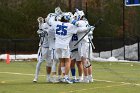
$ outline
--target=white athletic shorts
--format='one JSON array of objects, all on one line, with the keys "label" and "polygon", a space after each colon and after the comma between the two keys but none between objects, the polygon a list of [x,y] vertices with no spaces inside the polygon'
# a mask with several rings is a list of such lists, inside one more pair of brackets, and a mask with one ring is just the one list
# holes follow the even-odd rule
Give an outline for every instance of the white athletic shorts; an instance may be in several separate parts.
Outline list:
[{"label": "white athletic shorts", "polygon": [[49,63],[49,66],[52,62],[51,61],[51,50],[48,49],[50,48],[39,47],[38,52],[38,56],[37,60],[40,62],[46,61],[48,65]]},{"label": "white athletic shorts", "polygon": [[73,51],[75,52],[71,52],[71,60],[75,60],[74,59],[77,61],[81,61],[81,58],[78,52],[79,51]]},{"label": "white athletic shorts", "polygon": [[56,50],[54,49],[52,49],[51,52],[51,59],[57,62],[58,62],[58,58],[56,54]]},{"label": "white athletic shorts", "polygon": [[70,49],[69,48],[67,49],[57,48],[56,51],[56,56],[59,58],[70,58]]},{"label": "white athletic shorts", "polygon": [[89,43],[79,43],[78,48],[78,52],[80,57],[83,57],[88,58],[89,52]]}]

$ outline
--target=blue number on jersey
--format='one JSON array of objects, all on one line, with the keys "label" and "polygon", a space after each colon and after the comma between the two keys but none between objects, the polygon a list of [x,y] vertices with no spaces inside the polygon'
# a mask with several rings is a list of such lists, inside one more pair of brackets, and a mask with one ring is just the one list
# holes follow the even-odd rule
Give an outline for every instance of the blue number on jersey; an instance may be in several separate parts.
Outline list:
[{"label": "blue number on jersey", "polygon": [[67,25],[66,27],[63,23],[62,25],[57,25],[56,34],[65,36],[66,34],[67,36]]},{"label": "blue number on jersey", "polygon": [[72,41],[78,41],[78,37],[77,34],[73,34],[72,39]]}]

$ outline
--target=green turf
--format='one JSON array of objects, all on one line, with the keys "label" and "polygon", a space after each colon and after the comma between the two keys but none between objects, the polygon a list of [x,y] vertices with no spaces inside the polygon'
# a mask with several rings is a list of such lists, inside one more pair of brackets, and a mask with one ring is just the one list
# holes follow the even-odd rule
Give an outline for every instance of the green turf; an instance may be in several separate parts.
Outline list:
[{"label": "green turf", "polygon": [[[32,83],[34,71],[35,71],[36,62],[12,62],[9,64],[4,63],[6,62],[0,62],[0,93],[139,93],[140,87],[140,63],[132,63],[120,62],[122,63],[116,62],[92,62],[93,68],[93,74],[95,81],[92,83],[87,84],[83,83],[78,83],[70,84],[60,83],[54,84],[45,82],[45,76],[39,76],[39,80],[38,83]],[[45,62],[44,62],[41,67],[40,75],[45,75]]]}]

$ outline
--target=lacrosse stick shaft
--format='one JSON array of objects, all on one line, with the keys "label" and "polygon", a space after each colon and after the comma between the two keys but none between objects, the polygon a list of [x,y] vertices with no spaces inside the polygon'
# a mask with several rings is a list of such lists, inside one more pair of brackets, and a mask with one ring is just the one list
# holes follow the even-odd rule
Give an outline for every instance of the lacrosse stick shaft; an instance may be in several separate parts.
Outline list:
[{"label": "lacrosse stick shaft", "polygon": [[95,47],[91,39],[89,39],[89,43],[90,42],[93,49],[95,49]]},{"label": "lacrosse stick shaft", "polygon": [[45,36],[44,38],[43,36],[43,41],[40,37],[40,41],[41,43],[40,48],[41,48],[39,52],[39,57],[41,55],[42,57],[42,45],[44,41]]},{"label": "lacrosse stick shaft", "polygon": [[[95,28],[103,22],[103,19],[101,17],[94,25]],[[78,41],[77,42],[74,46],[76,46],[87,34],[91,31],[89,30],[90,31],[86,32],[84,36]]]},{"label": "lacrosse stick shaft", "polygon": [[78,40],[80,41],[77,41],[75,45],[73,46],[75,46],[87,35],[90,31],[90,29],[87,33],[86,31],[86,35],[85,33],[83,37]]}]

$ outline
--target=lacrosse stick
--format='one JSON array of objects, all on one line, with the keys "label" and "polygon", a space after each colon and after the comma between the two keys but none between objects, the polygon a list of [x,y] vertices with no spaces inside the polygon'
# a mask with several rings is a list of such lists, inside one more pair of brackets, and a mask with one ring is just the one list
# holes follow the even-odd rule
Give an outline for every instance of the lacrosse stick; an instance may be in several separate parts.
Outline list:
[{"label": "lacrosse stick", "polygon": [[[94,28],[98,27],[103,21],[103,19],[101,18],[94,24]],[[79,42],[78,40],[77,43],[73,46],[76,46],[85,36],[89,33],[91,29],[89,31],[88,30],[80,40],[79,38]],[[93,30],[94,30],[94,29],[93,28]]]}]

